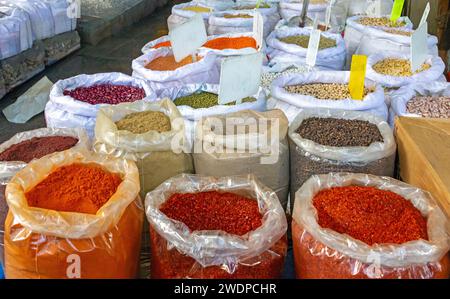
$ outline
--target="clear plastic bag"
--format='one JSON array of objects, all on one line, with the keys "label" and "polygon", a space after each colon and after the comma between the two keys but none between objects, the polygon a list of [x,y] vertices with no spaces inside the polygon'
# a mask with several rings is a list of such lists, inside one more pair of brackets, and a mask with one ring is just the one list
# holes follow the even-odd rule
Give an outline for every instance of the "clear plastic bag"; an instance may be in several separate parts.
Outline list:
[{"label": "clear plastic bag", "polygon": [[[193,155],[196,174],[207,176],[220,177],[238,175],[252,174],[266,186],[273,190],[277,195],[283,208],[286,210],[289,190],[289,151],[287,139],[288,121],[281,110],[275,110],[264,112],[246,110],[240,112],[204,119],[197,124],[195,146],[203,150]],[[212,128],[216,125],[218,120],[225,130],[238,130],[248,128],[249,132],[241,134],[229,134],[223,135],[221,131],[215,133]],[[225,127],[227,121],[235,118],[246,122],[250,125],[238,125],[231,127]],[[273,119],[277,121],[277,131],[272,132]],[[258,125],[267,120],[268,127],[262,128]],[[273,148],[269,153],[265,153],[269,148]],[[212,151],[206,150],[211,146]]]},{"label": "clear plastic bag", "polygon": [[[368,113],[338,110],[316,109],[306,109],[298,115],[289,128],[291,182],[290,187],[290,193],[293,194],[313,175],[318,174],[324,174],[332,172],[341,172],[364,173],[386,176],[393,176],[395,164],[396,145],[392,130],[386,122],[379,118]],[[383,138],[383,142],[376,142],[367,147],[336,147],[320,145],[310,140],[302,138],[296,131],[300,126],[302,122],[311,117],[330,117],[340,119],[354,119],[367,121],[377,126]]]},{"label": "clear plastic bag", "polygon": [[[279,278],[282,271],[287,250],[287,240],[286,236],[287,224],[285,214],[275,193],[269,189],[260,185],[253,176],[241,176],[216,178],[191,175],[180,175],[169,180],[147,195],[145,204],[147,217],[151,225],[152,265],[152,278]],[[197,231],[191,232],[185,224],[172,220],[160,212],[159,208],[173,193],[190,193],[211,191],[230,192],[256,199],[263,217],[263,223],[259,228],[243,236],[238,236],[219,231]]]},{"label": "clear plastic bag", "polygon": [[[104,156],[96,155],[84,150],[72,150],[56,153],[34,161],[12,178],[6,189],[6,199],[10,209],[5,224],[5,273],[7,278],[135,278],[137,274],[143,217],[143,209],[139,193],[138,169],[132,161],[121,159],[114,159]],[[43,180],[47,175],[61,166],[75,163],[97,164],[109,171],[120,175],[123,181],[110,199],[95,215],[89,214],[56,211],[29,207],[24,192]]]},{"label": "clear plastic bag", "polygon": [[154,47],[160,43],[170,41],[170,39],[168,35],[164,35],[164,36],[158,38],[147,43],[141,50],[142,53],[145,54],[155,49]]},{"label": "clear plastic bag", "polygon": [[26,12],[18,8],[4,5],[6,3],[0,3],[0,59],[5,59],[16,55],[32,47],[33,43],[33,38],[30,19]]},{"label": "clear plastic bag", "polygon": [[[449,249],[448,236],[446,227],[447,219],[430,194],[414,187],[391,178],[362,174],[338,173],[331,173],[324,175],[315,175],[310,178],[295,195],[296,199],[294,208],[292,228],[294,256],[297,278],[304,278],[408,278],[412,279],[425,278],[449,278],[449,262],[447,254]],[[314,196],[321,190],[333,187],[350,185],[371,186],[384,190],[389,190],[402,196],[413,204],[427,219],[427,226],[429,241],[421,240],[412,241],[402,244],[377,244],[370,246],[363,242],[344,234],[320,227],[317,221],[317,212],[312,203]]]}]

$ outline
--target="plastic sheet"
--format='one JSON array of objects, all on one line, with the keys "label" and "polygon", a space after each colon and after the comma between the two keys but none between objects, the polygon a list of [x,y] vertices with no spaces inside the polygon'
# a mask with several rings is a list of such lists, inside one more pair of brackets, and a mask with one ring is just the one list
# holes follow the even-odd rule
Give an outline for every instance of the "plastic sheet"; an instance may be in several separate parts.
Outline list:
[{"label": "plastic sheet", "polygon": [[87,87],[99,84],[112,84],[129,85],[145,89],[146,98],[143,99],[149,101],[155,98],[154,92],[145,81],[120,73],[100,73],[92,75],[80,75],[59,81],[55,83],[50,93],[50,99],[45,108],[45,116],[48,127],[61,127],[63,128],[80,127],[85,129],[90,137],[94,137],[95,121],[98,109],[106,104],[91,105],[91,104],[76,100],[69,96],[64,96],[64,90],[72,90],[81,87]]},{"label": "plastic sheet", "polygon": [[[282,56],[286,59],[290,58],[293,60],[306,59],[307,52],[307,48],[303,48],[297,45],[285,43],[278,39],[295,35],[304,35],[309,36],[312,30],[303,28],[285,27],[272,32],[267,39],[267,47],[268,45],[267,53],[271,60],[272,59]],[[346,50],[344,41],[341,35],[322,31],[321,36],[332,39],[336,41],[336,46],[334,47],[318,50],[316,61],[316,66],[326,68],[333,70],[342,70],[345,64]]]},{"label": "plastic sheet", "polygon": [[445,68],[445,64],[439,56],[428,56],[425,63],[432,65],[429,69],[416,73],[411,76],[406,76],[400,77],[385,75],[376,72],[372,67],[378,62],[387,58],[395,58],[409,60],[411,54],[404,54],[392,52],[384,52],[382,53],[374,54],[368,57],[367,64],[366,77],[380,85],[390,88],[396,88],[413,83],[424,82],[433,82],[438,80],[442,75]]},{"label": "plastic sheet", "polygon": [[[367,113],[352,111],[320,109],[304,109],[295,119],[291,124],[289,128],[291,182],[290,187],[290,193],[294,194],[310,176],[317,174],[325,174],[331,172],[341,172],[364,173],[387,176],[393,176],[395,164],[396,145],[392,130],[386,122],[380,118]],[[296,131],[300,126],[302,122],[311,117],[319,117],[324,118],[328,117],[340,119],[354,119],[367,121],[377,126],[383,138],[383,142],[375,142],[367,147],[339,147],[325,146],[301,137]],[[295,204],[291,201],[291,208]]]},{"label": "plastic sheet", "polygon": [[[366,10],[373,0],[337,0],[339,1],[348,3],[348,13],[349,17],[359,15],[366,15]],[[387,15],[391,13],[394,0],[380,0],[381,7],[380,11],[381,15]]]},{"label": "plastic sheet", "polygon": [[[211,118],[204,118],[201,123],[197,123],[196,136],[196,142],[203,151],[193,155],[196,174],[207,176],[222,177],[226,176],[252,174],[265,185],[276,193],[284,210],[287,206],[289,189],[289,151],[287,137],[288,121],[281,110],[275,110],[264,112],[257,112],[249,110],[245,110],[240,112],[232,113],[225,116],[218,116]],[[249,125],[238,125],[231,127],[226,127],[226,121],[235,118],[241,120]],[[215,132],[213,128],[218,120],[222,124],[223,131]],[[273,120],[278,122],[277,127],[273,127],[278,131],[272,131]],[[223,135],[224,131],[232,129],[234,133]],[[267,127],[260,127],[264,121],[268,122]],[[244,134],[235,133],[247,129]],[[213,150],[208,150],[210,146]]]},{"label": "plastic sheet", "polygon": [[219,66],[216,64],[217,56],[211,52],[207,53],[202,59],[194,63],[187,64],[172,71],[155,71],[146,68],[146,65],[156,58],[172,55],[172,50],[169,48],[160,48],[143,55],[132,61],[133,77],[146,80],[150,87],[155,90],[165,88],[180,87],[186,84],[205,83],[218,84],[220,76]]},{"label": "plastic sheet", "polygon": [[[6,188],[6,197],[10,210],[5,223],[5,273],[7,278],[135,278],[138,272],[138,262],[143,216],[142,204],[138,194],[139,186],[138,169],[133,162],[121,159],[114,159],[80,150],[69,150],[48,156],[32,162],[12,179]],[[63,212],[29,207],[24,192],[41,181],[50,173],[59,167],[73,163],[98,164],[111,172],[120,174],[123,180],[116,192],[109,200],[95,215],[79,213]]]},{"label": "plastic sheet", "polygon": [[[278,278],[281,274],[287,249],[287,240],[285,236],[287,228],[286,217],[277,197],[273,191],[261,185],[251,176],[241,176],[216,178],[191,175],[180,175],[167,181],[152,192],[148,193],[145,201],[147,218],[151,225],[152,255],[152,278]],[[253,198],[258,201],[260,211],[263,216],[263,222],[261,226],[243,236],[238,236],[219,231],[197,231],[191,232],[185,224],[172,220],[160,212],[159,208],[173,193],[192,193],[212,190],[226,192],[230,192]]]},{"label": "plastic sheet", "polygon": [[33,38],[31,28],[31,21],[28,15],[22,10],[18,8],[8,6],[4,3],[0,3],[0,60],[14,56],[32,47],[33,43]]},{"label": "plastic sheet", "polygon": [[[282,0],[279,4],[279,9],[281,17],[287,21],[294,17],[301,15],[303,5],[303,1],[296,1]],[[309,4],[307,14],[308,17],[314,20],[317,16],[318,21],[325,22],[325,14],[328,5],[329,7],[328,1],[322,1],[325,3],[314,3],[312,0]]]},{"label": "plastic sheet", "polygon": [[[391,178],[374,176],[365,174],[331,173],[326,175],[316,175],[310,178],[295,195],[296,203],[294,208],[292,229],[295,266],[298,278],[410,278],[414,279],[423,278],[448,278],[449,272],[449,263],[447,253],[449,246],[446,228],[447,219],[429,193]],[[396,244],[376,244],[372,246],[344,234],[320,227],[317,221],[317,212],[312,203],[313,198],[320,190],[338,186],[347,186],[349,185],[372,186],[380,189],[395,192],[411,202],[427,219],[427,225],[429,241],[421,240],[411,241],[400,245]]]}]

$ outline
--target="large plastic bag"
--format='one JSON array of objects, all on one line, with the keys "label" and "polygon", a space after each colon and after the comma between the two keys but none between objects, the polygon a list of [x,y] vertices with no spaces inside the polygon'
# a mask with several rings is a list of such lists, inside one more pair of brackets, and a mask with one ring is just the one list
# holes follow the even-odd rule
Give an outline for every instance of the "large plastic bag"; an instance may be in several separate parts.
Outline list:
[{"label": "large plastic bag", "polygon": [[[287,249],[287,241],[285,237],[287,226],[285,214],[275,193],[262,185],[252,176],[223,177],[219,178],[197,176],[184,174],[170,179],[153,191],[147,194],[145,203],[147,218],[151,225],[152,255],[152,278],[279,278],[281,274]],[[258,200],[260,212],[264,215],[262,225],[258,228],[241,237],[220,231],[197,231],[191,232],[185,224],[170,219],[158,209],[173,193],[193,193],[206,191],[230,192]]]},{"label": "large plastic bag", "polygon": [[[310,35],[312,30],[311,29],[291,27],[287,28],[286,27],[273,31],[267,39],[267,47],[268,45],[267,53],[271,60],[272,59],[282,56],[286,59],[291,58],[295,60],[299,58],[306,59],[307,52],[307,48],[303,48],[297,45],[285,43],[279,40],[282,38],[295,35]],[[317,53],[316,62],[316,66],[334,70],[342,70],[345,64],[346,54],[345,44],[341,35],[322,31],[321,36],[333,39],[336,41],[336,46],[320,50]]]},{"label": "large plastic bag", "polygon": [[[197,124],[195,146],[202,151],[195,151],[193,156],[196,173],[200,175],[220,177],[236,175],[252,174],[265,185],[274,191],[277,195],[283,208],[286,210],[289,190],[289,152],[287,138],[288,121],[281,110],[275,110],[264,112],[259,112],[248,110],[237,112],[222,116],[216,116],[205,118]],[[226,122],[234,119],[238,124],[226,127]],[[231,129],[231,133],[224,133]],[[222,127],[218,128],[219,123]],[[249,131],[245,131],[247,127]]]},{"label": "large plastic bag", "polygon": [[[347,19],[347,24],[344,35],[344,40],[346,45],[347,53],[346,65],[346,69],[350,69],[352,57],[356,52],[360,44],[361,40],[366,34],[366,29],[372,26],[366,26],[359,23],[359,21],[363,16],[359,16],[354,16]],[[397,21],[403,21],[407,24],[404,26],[396,29],[412,29],[413,25],[409,19],[405,17],[400,17]],[[376,28],[375,26],[371,28]]]},{"label": "large plastic bag", "polygon": [[410,54],[406,54],[391,52],[384,52],[369,56],[367,61],[366,78],[371,80],[384,87],[392,88],[396,88],[413,83],[424,82],[433,82],[439,79],[442,75],[445,68],[445,64],[439,56],[428,56],[425,62],[431,66],[429,69],[416,73],[411,76],[391,76],[378,73],[372,68],[376,63],[384,59],[391,58],[404,59],[409,61]]},{"label": "large plastic bag", "polygon": [[31,21],[27,13],[19,8],[8,6],[0,2],[0,60],[14,56],[32,47],[33,43],[33,37],[31,27]]},{"label": "large plastic bag", "polygon": [[69,18],[68,13],[70,9],[70,5],[69,1],[65,0],[39,0],[50,6],[55,26],[55,36],[67,32],[72,31],[76,29],[76,25],[77,19],[75,18]]},{"label": "large plastic bag", "polygon": [[[90,149],[90,143],[86,134],[82,129],[62,129],[42,128],[18,133],[8,140],[0,145],[0,154],[12,146],[21,142],[37,137],[62,136],[70,136],[78,139],[78,143],[72,148],[83,149]],[[27,165],[27,163],[20,161],[0,161],[0,264],[4,264],[4,256],[3,252],[4,240],[4,224],[8,211],[8,207],[4,198],[4,193],[6,185],[13,176]]]},{"label": "large plastic bag", "polygon": [[[246,7],[255,7],[259,1],[247,1],[238,1],[228,12],[232,13],[237,12],[244,14],[251,13],[255,11],[259,12],[263,16],[264,22],[264,38],[273,30],[280,19],[280,16],[278,12],[278,3],[265,2],[265,3],[261,2],[263,5],[257,9],[240,9]],[[271,7],[263,7],[264,3],[265,4]],[[265,31],[267,27],[268,32]]]},{"label": "large plastic bag", "polygon": [[[198,3],[194,1],[190,1],[192,2],[183,3],[172,6],[172,14],[167,18],[168,27],[169,31],[181,24],[187,21],[191,18],[197,14],[201,14],[205,24],[205,28],[208,28],[208,21],[209,17],[215,8],[207,4]],[[185,10],[184,8],[191,7],[194,6],[198,6],[210,9],[210,12],[197,12],[189,10]]]},{"label": "large plastic bag", "polygon": [[327,71],[319,71],[300,74],[296,74],[284,75],[273,81],[271,93],[272,98],[268,102],[268,108],[273,109],[277,108],[283,110],[288,117],[290,123],[300,111],[305,108],[316,108],[339,109],[369,112],[378,115],[387,121],[388,113],[385,102],[383,88],[366,79],[366,88],[374,88],[374,91],[368,94],[361,100],[346,99],[344,100],[325,100],[317,99],[312,96],[296,94],[287,92],[284,87],[289,85],[293,85],[315,83],[335,83],[348,84],[350,76],[350,72]]},{"label": "large plastic bag", "polygon": [[[315,174],[325,174],[331,172],[341,172],[364,173],[387,176],[393,176],[395,164],[396,145],[392,130],[386,121],[367,113],[354,111],[335,110],[323,109],[304,109],[295,119],[289,127],[290,157],[291,174],[290,193],[294,195],[297,191],[309,177]],[[383,142],[375,142],[366,147],[337,147],[321,145],[308,139],[302,138],[296,131],[300,126],[303,121],[311,117],[359,120],[367,121],[377,126],[383,138]],[[290,206],[293,207],[293,201]]]},{"label": "large plastic bag", "polygon": [[[6,197],[10,210],[5,223],[5,273],[7,278],[72,278],[72,274],[79,278],[133,278],[137,275],[143,216],[142,204],[139,195],[139,177],[138,170],[134,162],[123,159],[116,159],[79,150],[68,150],[33,161],[28,166],[13,177],[6,189]],[[88,214],[56,211],[29,207],[24,192],[39,183],[50,173],[60,167],[74,163],[88,164],[93,163],[100,165],[108,171],[119,174],[123,180],[116,191],[106,204],[101,207],[95,215]]]},{"label": "large plastic bag", "polygon": [[423,82],[421,83],[417,83],[404,86],[394,91],[390,94],[391,102],[389,121],[390,125],[394,126],[395,116],[422,117],[419,115],[407,112],[407,103],[413,98],[417,96],[425,96],[450,97],[450,83],[444,82],[429,82],[425,83]]},{"label": "large plastic bag", "polygon": [[31,22],[31,27],[34,39],[40,40],[52,37],[55,35],[55,24],[51,8],[49,4],[42,1],[13,0],[4,0],[2,3],[17,7],[25,11],[29,15]]},{"label": "large plastic bag", "polygon": [[[372,0],[339,0],[337,1],[347,2],[348,4],[348,16],[366,15],[368,7],[374,1]],[[379,0],[381,5],[380,14],[383,15],[387,15],[391,13],[394,0]]]},{"label": "large plastic bag", "polygon": [[180,86],[184,86],[185,84],[206,83],[217,84],[219,81],[220,73],[219,68],[216,62],[217,57],[214,53],[210,52],[203,56],[201,60],[181,67],[172,71],[156,71],[145,68],[147,64],[156,58],[165,56],[172,55],[172,50],[169,48],[160,48],[143,55],[132,61],[133,77],[143,79],[149,84],[151,88],[155,90],[163,88],[168,88]]},{"label": "large plastic bag", "polygon": [[[447,254],[449,247],[445,216],[429,193],[391,178],[363,174],[331,173],[324,175],[315,175],[310,178],[295,195],[296,199],[293,216],[292,231],[295,267],[298,278],[402,278],[406,279],[431,278],[448,278],[449,272],[449,263]],[[427,218],[427,225],[429,241],[421,240],[412,241],[402,244],[377,244],[370,246],[363,242],[344,234],[320,227],[317,221],[317,212],[312,203],[314,197],[320,190],[347,185],[371,186],[396,193],[408,200]]]},{"label": "large plastic bag", "polygon": [[[236,112],[243,110],[266,111],[266,96],[265,91],[260,88],[257,94],[254,96],[257,100],[253,102],[247,102],[235,105],[218,105],[208,108],[202,108],[196,109],[189,106],[178,106],[179,111],[185,120],[185,124],[188,148],[192,148],[195,135],[196,122],[203,117],[226,114]],[[197,92],[208,92],[218,94],[219,90],[219,85],[215,84],[188,84],[181,87],[167,88],[159,90],[154,90],[159,98],[167,97],[174,101],[177,98],[190,95]]]},{"label": "large plastic bag", "polygon": [[[299,1],[281,0],[279,4],[279,11],[282,18],[288,21],[292,18],[301,15],[303,5],[303,1]],[[317,17],[318,21],[325,21],[325,16],[326,10],[329,5],[327,0],[322,1],[317,1],[317,3],[311,0],[308,7],[307,16],[313,20]]]},{"label": "large plastic bag", "polygon": [[150,100],[155,98],[155,94],[148,84],[144,81],[121,73],[100,73],[92,75],[80,75],[59,81],[55,83],[50,93],[50,98],[45,109],[45,114],[46,122],[48,127],[59,127],[63,128],[80,127],[85,129],[90,137],[94,136],[95,121],[98,109],[106,104],[91,105],[91,104],[76,100],[69,96],[64,96],[64,90],[72,90],[81,87],[87,87],[100,84],[112,84],[129,85],[144,88],[146,96],[145,100]]},{"label": "large plastic bag", "polygon": [[142,53],[145,54],[155,49],[154,47],[160,43],[170,41],[170,39],[168,35],[165,35],[151,41],[144,45],[144,46],[141,50]]}]

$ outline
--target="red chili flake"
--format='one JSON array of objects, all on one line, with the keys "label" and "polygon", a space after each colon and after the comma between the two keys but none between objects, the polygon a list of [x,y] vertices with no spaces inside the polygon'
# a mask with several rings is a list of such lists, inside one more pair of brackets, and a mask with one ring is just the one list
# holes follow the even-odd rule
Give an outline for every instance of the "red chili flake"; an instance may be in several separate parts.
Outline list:
[{"label": "red chili flake", "polygon": [[385,190],[381,190],[374,187],[358,186],[347,186],[345,187],[336,187],[320,191],[313,200],[313,204],[318,212],[318,222],[320,226],[331,229],[342,234],[347,234],[370,245],[377,244],[388,243],[401,244],[409,241],[421,239],[428,240],[426,219],[421,215],[420,211],[415,208],[412,203],[401,196],[393,192]]},{"label": "red chili flake", "polygon": [[101,84],[99,85],[95,85],[88,87],[79,87],[73,90],[66,90],[62,93],[66,96],[69,96],[79,101],[80,101],[95,105],[96,104],[117,104],[125,102],[132,102],[143,99],[146,95],[144,89],[138,87],[123,85]]}]

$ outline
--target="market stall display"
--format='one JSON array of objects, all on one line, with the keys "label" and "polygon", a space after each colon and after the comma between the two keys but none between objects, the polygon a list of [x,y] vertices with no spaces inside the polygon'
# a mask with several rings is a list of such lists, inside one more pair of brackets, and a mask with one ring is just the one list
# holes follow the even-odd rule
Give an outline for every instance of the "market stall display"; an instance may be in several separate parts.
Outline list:
[{"label": "market stall display", "polygon": [[287,250],[287,240],[286,236],[287,224],[284,212],[275,193],[255,180],[252,176],[223,177],[218,178],[188,175],[181,175],[168,180],[146,196],[146,215],[151,225],[152,277],[159,278],[277,278],[281,275]]},{"label": "market stall display", "polygon": [[292,229],[295,267],[298,278],[383,278],[388,279],[449,278],[448,237],[446,231],[447,219],[430,194],[420,189],[393,179],[364,174],[331,173],[322,175],[313,175],[295,194],[296,199],[293,216]]}]

